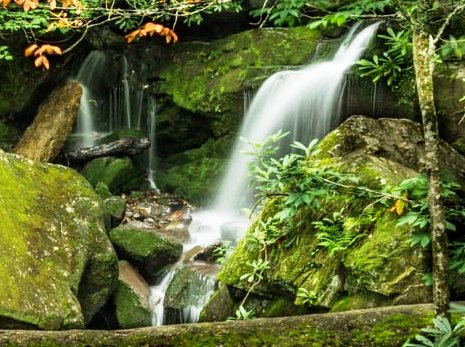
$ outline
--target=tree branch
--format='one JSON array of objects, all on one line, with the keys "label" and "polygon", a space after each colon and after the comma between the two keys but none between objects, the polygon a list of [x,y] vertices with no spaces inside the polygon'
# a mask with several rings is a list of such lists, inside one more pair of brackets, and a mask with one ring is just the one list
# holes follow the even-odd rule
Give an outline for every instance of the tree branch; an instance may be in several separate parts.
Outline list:
[{"label": "tree branch", "polygon": [[454,16],[461,12],[465,10],[465,4],[463,4],[454,8],[454,9],[446,18],[446,19],[442,25],[439,29],[437,34],[435,38],[433,40],[433,44],[436,45],[436,44],[441,38],[446,28],[450,23],[450,22]]}]

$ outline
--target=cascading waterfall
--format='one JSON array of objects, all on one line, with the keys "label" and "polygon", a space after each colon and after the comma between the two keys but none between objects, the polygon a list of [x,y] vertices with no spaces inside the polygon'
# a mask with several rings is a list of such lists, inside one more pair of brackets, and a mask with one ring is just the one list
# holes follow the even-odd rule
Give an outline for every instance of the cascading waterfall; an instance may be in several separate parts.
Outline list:
[{"label": "cascading waterfall", "polygon": [[[341,112],[341,104],[345,79],[345,72],[358,61],[380,24],[376,23],[369,26],[356,35],[357,25],[352,29],[332,60],[313,64],[298,71],[284,71],[276,73],[266,80],[257,93],[247,112],[239,136],[255,143],[261,143],[270,135],[280,130],[291,132],[288,141],[300,141],[306,143],[315,138],[321,139],[325,135],[338,123]],[[235,145],[232,157],[213,207],[214,210],[231,213],[237,211],[242,207],[250,207],[252,195],[247,190],[247,168],[252,158],[242,153],[248,147],[239,139]]]},{"label": "cascading waterfall", "polygon": [[[358,25],[352,29],[332,60],[314,64],[299,70],[278,72],[265,81],[250,103],[251,93],[244,94],[244,108],[247,112],[239,136],[260,144],[268,136],[280,130],[290,132],[288,143],[284,145],[287,150],[289,142],[296,141],[307,143],[314,138],[322,138],[339,122],[346,71],[354,65],[368,45],[379,24],[372,24],[355,35]],[[237,216],[237,211],[242,207],[250,207],[252,197],[247,188],[247,168],[251,158],[241,153],[246,147],[239,139],[235,145],[232,158],[215,203],[211,210],[193,213],[189,232],[191,236],[189,243],[184,245],[185,252],[197,246],[205,247],[220,241],[237,241],[250,222],[247,218]],[[134,72],[124,55],[119,65],[121,69],[118,87],[111,89],[108,99],[108,112],[111,116],[107,123],[107,132],[123,128],[136,127],[144,131],[151,141],[150,154],[155,152],[154,144],[156,111],[156,101],[145,93],[145,86],[133,82]],[[210,274],[195,272],[191,282],[195,284],[189,292],[190,303],[182,309],[165,310],[165,293],[176,273],[186,266],[193,266],[190,262],[182,259],[169,270],[151,290],[151,299],[153,310],[153,325],[193,322],[197,321],[201,310],[214,290],[215,283]],[[150,156],[147,160],[148,166],[149,180],[155,188],[153,173],[155,166],[155,158]],[[142,106],[145,101],[146,111],[142,117]]]}]

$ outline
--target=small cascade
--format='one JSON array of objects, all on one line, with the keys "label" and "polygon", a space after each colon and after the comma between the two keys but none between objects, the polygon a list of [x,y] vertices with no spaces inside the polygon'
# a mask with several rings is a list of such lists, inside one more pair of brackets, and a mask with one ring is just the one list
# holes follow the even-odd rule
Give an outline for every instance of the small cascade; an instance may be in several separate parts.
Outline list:
[{"label": "small cascade", "polygon": [[164,303],[165,299],[165,293],[176,272],[170,269],[161,279],[159,283],[151,287],[151,294],[150,299],[153,310],[152,322],[152,326],[159,326],[164,325],[165,321],[164,317],[165,315],[165,307]]},{"label": "small cascade", "polygon": [[94,145],[97,131],[96,118],[99,114],[101,103],[101,95],[100,91],[102,90],[101,81],[94,77],[99,75],[105,69],[106,61],[106,56],[103,52],[97,51],[93,51],[88,56],[83,63],[75,79],[75,80],[83,85],[83,93],[81,97],[76,126],[74,134],[76,141],[80,147],[91,147]]},{"label": "small cascade", "polygon": [[[219,229],[220,221],[217,215],[201,212],[191,213],[192,221],[189,227],[189,241],[183,244],[183,256],[180,261],[172,266],[161,278],[158,284],[151,287],[151,304],[153,308],[152,325],[155,326],[186,323],[194,323],[198,321],[201,311],[216,288],[217,283],[215,279],[215,275],[218,268],[216,265],[207,263],[200,261],[192,260],[192,255],[196,254],[201,250],[221,240]],[[166,292],[178,273],[187,269],[189,272],[189,281],[186,292],[183,293],[185,304],[180,308],[169,308],[169,298],[166,297]]]},{"label": "small cascade", "polygon": [[[280,130],[291,132],[283,146],[287,149],[290,142],[297,141],[307,143],[312,139],[316,138],[320,139],[330,131],[339,122],[344,84],[346,71],[355,64],[365,50],[378,27],[380,23],[375,23],[355,34],[358,29],[358,25],[352,29],[332,60],[313,64],[300,70],[291,70],[278,72],[267,79],[258,91],[247,111],[240,133],[240,137],[256,143],[261,143],[270,135]],[[233,151],[233,155],[228,167],[216,200],[213,206],[214,210],[230,212],[238,211],[242,207],[250,207],[253,199],[247,186],[247,168],[252,158],[241,153],[249,148],[241,140],[237,140]]]},{"label": "small cascade", "polygon": [[110,133],[124,129],[133,129],[138,130],[150,139],[151,144],[141,160],[147,169],[147,179],[152,189],[156,189],[154,175],[156,167],[156,150],[155,146],[156,138],[156,101],[154,95],[146,92],[148,86],[138,74],[135,68],[126,55],[117,55],[100,51],[93,51],[86,58],[75,79],[83,85],[84,90],[78,115],[76,128],[72,136],[71,145],[82,148],[95,146],[100,138]]}]

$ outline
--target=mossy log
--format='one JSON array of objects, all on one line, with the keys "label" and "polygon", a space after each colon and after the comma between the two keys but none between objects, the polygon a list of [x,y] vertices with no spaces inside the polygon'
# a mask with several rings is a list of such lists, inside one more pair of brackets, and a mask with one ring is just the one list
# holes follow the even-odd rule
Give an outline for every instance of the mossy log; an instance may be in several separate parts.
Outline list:
[{"label": "mossy log", "polygon": [[203,346],[245,346],[249,347],[258,346],[333,346],[356,347],[374,346],[378,347],[401,346],[404,341],[418,333],[420,328],[429,324],[433,315],[433,307],[429,304],[398,306],[324,314],[319,314],[291,317],[238,321],[143,328],[128,330],[107,331],[85,330],[55,331],[0,330],[0,346],[7,346],[165,346]]}]

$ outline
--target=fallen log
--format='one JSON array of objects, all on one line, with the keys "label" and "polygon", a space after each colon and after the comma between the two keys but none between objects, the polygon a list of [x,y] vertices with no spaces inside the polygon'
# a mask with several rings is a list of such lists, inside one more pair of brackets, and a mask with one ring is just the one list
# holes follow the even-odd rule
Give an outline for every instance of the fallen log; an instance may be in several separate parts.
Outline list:
[{"label": "fallen log", "polygon": [[117,140],[110,143],[92,147],[67,151],[66,155],[70,161],[86,161],[100,157],[120,155],[135,155],[141,153],[145,150],[150,147],[150,140],[147,138],[122,138],[124,139]]},{"label": "fallen log", "polygon": [[130,346],[165,347],[174,346],[198,347],[217,346],[232,347],[245,346],[249,347],[260,346],[307,346],[382,347],[400,347],[406,339],[415,336],[421,328],[429,325],[434,314],[433,306],[428,304],[376,308],[335,313],[300,316],[211,323],[187,324],[124,330],[107,331],[85,330],[53,331],[0,330],[0,346]]}]

